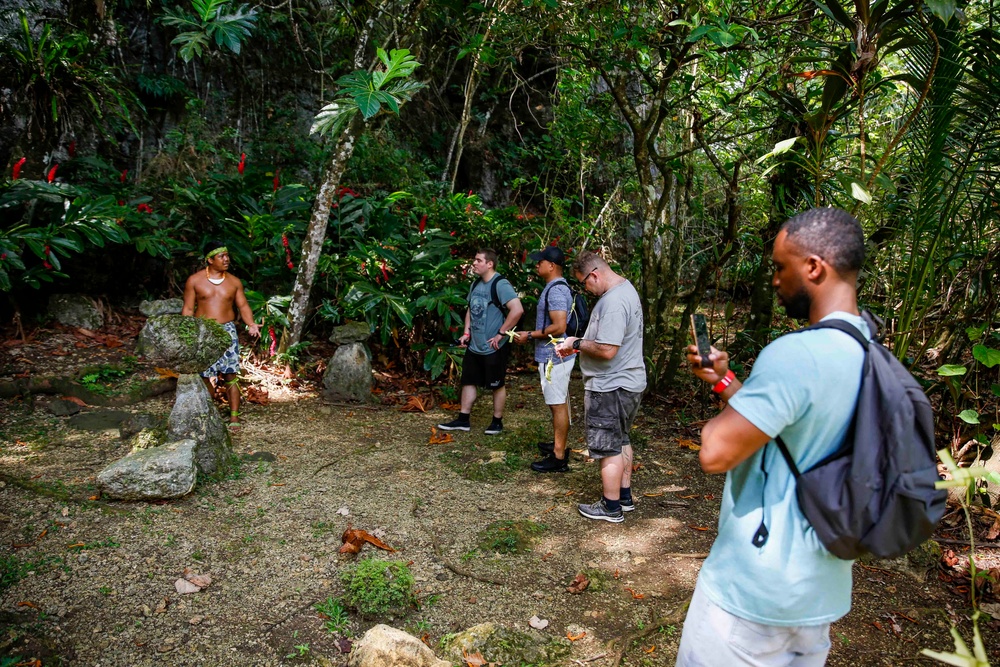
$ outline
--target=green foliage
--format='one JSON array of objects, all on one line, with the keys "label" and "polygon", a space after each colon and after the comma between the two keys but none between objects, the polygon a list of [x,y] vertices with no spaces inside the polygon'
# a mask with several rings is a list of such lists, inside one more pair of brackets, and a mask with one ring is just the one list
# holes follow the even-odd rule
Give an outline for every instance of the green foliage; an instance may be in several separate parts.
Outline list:
[{"label": "green foliage", "polygon": [[132,121],[132,110],[142,108],[135,96],[122,82],[118,71],[108,64],[107,53],[84,32],[57,33],[48,22],[33,30],[27,12],[19,10],[20,30],[15,39],[0,41],[0,78],[14,90],[14,101],[25,100],[30,106],[29,126],[35,126],[51,139],[58,129],[58,125],[71,126],[75,124],[71,108],[80,113],[89,125],[114,144],[115,131],[124,128],[136,131]]},{"label": "green foliage", "polygon": [[340,87],[335,100],[322,108],[315,118],[311,131],[316,134],[338,136],[356,114],[360,111],[364,120],[369,120],[378,114],[384,105],[393,113],[398,115],[400,106],[411,99],[425,84],[407,79],[420,65],[407,49],[395,49],[388,53],[378,47],[377,55],[383,67],[372,72],[357,70],[340,78],[337,83]]},{"label": "green foliage", "polygon": [[347,627],[349,622],[347,610],[343,602],[340,598],[328,597],[325,601],[315,604],[314,608],[326,619],[324,625],[328,632],[335,634],[342,634]]},{"label": "green foliage", "polygon": [[194,15],[179,6],[166,10],[159,21],[165,25],[175,27],[183,31],[171,43],[180,46],[179,54],[186,63],[197,57],[201,57],[212,41],[220,48],[225,47],[235,54],[240,55],[242,44],[252,33],[257,19],[257,11],[244,4],[233,8],[227,0],[192,0]]},{"label": "green foliage", "polygon": [[0,555],[0,594],[4,594],[7,590],[16,584],[30,572],[39,570],[47,566],[54,561],[50,558],[41,558],[37,560],[23,560],[12,554]]},{"label": "green foliage", "polygon": [[503,554],[515,554],[529,552],[536,536],[548,529],[546,525],[525,520],[521,521],[504,520],[491,523],[479,534],[478,548],[482,551],[488,551]]},{"label": "green foliage", "polygon": [[97,367],[86,369],[81,373],[79,380],[87,389],[96,393],[107,394],[112,393],[123,380],[135,372],[135,361],[132,357],[132,362],[123,365],[105,364]]},{"label": "green foliage", "polygon": [[358,611],[362,616],[377,617],[395,613],[405,613],[415,602],[413,591],[414,578],[406,564],[401,561],[386,561],[376,558],[369,558],[347,568],[341,573],[340,578],[345,587],[345,598],[348,605]]}]

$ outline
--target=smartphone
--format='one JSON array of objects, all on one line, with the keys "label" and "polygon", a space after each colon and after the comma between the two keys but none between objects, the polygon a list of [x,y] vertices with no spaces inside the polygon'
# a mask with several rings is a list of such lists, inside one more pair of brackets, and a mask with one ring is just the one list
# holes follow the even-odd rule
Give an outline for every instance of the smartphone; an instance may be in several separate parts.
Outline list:
[{"label": "smartphone", "polygon": [[698,353],[701,358],[701,366],[704,368],[709,368],[713,366],[713,362],[709,358],[711,347],[705,316],[701,314],[691,314],[691,332],[698,349]]}]

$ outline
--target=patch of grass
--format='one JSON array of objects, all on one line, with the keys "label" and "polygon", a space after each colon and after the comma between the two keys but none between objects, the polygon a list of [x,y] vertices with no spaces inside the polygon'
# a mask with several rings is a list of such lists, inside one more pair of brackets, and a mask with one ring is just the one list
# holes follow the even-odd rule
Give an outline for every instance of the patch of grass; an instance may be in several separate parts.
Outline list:
[{"label": "patch of grass", "polygon": [[311,523],[312,533],[312,537],[315,539],[319,539],[332,534],[336,534],[338,531],[337,527],[331,522],[320,521]]},{"label": "patch of grass", "polygon": [[[448,468],[467,479],[480,482],[505,480],[512,472],[527,469],[528,462],[518,452],[501,449],[488,450],[471,448],[465,451],[454,450],[439,455],[439,459]],[[499,453],[499,455],[490,455],[490,451]],[[485,460],[481,455],[486,455]]]},{"label": "patch of grass", "polygon": [[387,561],[376,558],[368,558],[346,569],[339,575],[346,591],[346,602],[363,616],[382,616],[394,613],[405,613],[415,602],[413,591],[414,578],[406,564],[401,561]]},{"label": "patch of grass", "polygon": [[80,543],[68,546],[68,549],[77,553],[88,550],[103,548],[116,548],[122,546],[111,538],[105,538],[107,539],[86,543]]},{"label": "patch of grass", "polygon": [[125,380],[135,373],[137,362],[136,357],[126,357],[122,364],[104,364],[97,366],[85,368],[80,372],[79,381],[87,390],[98,394],[107,395],[120,392]]},{"label": "patch of grass", "polygon": [[503,520],[491,523],[479,534],[478,550],[485,552],[493,552],[503,554],[511,554],[524,553],[530,551],[533,543],[534,537],[548,529],[546,525],[525,520],[521,521]]},{"label": "patch of grass", "polygon": [[313,606],[318,612],[326,618],[325,627],[328,632],[335,634],[342,634],[346,628],[349,621],[346,607],[340,598],[329,597],[324,601]]},{"label": "patch of grass", "polygon": [[23,560],[12,554],[7,555],[0,555],[0,595],[17,583],[31,572],[41,570],[58,561],[59,559],[41,557],[36,560],[27,559]]},{"label": "patch of grass", "polygon": [[[588,592],[597,593],[603,591],[607,586],[610,576],[606,571],[594,568],[583,569],[583,573],[590,583],[587,589]],[[565,584],[568,586],[572,578]]]}]

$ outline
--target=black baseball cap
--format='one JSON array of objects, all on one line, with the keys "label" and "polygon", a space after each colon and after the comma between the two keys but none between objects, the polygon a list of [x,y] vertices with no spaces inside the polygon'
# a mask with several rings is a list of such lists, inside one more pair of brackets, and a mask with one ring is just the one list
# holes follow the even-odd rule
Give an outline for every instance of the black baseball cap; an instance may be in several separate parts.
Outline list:
[{"label": "black baseball cap", "polygon": [[532,261],[537,262],[544,260],[549,261],[559,266],[563,266],[565,261],[565,256],[562,250],[556,246],[546,246],[543,250],[531,253],[529,257]]}]

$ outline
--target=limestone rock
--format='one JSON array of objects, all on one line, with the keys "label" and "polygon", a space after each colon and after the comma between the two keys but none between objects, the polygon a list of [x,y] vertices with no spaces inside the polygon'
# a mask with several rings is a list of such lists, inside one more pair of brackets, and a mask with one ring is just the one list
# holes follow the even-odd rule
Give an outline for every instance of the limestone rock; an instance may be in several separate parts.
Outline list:
[{"label": "limestone rock", "polygon": [[205,370],[221,357],[231,343],[230,336],[221,325],[213,321],[200,318],[172,314],[156,316],[149,318],[139,335],[137,351],[163,366],[176,370],[181,373],[198,373]]},{"label": "limestone rock", "polygon": [[165,429],[161,427],[159,428],[146,428],[132,435],[129,439],[130,453],[136,453],[136,452],[161,446],[166,441],[167,437]]},{"label": "limestone rock", "polygon": [[141,313],[147,317],[151,317],[170,314],[180,314],[183,307],[183,300],[179,298],[173,298],[161,300],[145,300],[140,303],[138,308]]},{"label": "limestone rock", "polygon": [[359,342],[364,342],[370,337],[371,333],[370,328],[367,322],[349,322],[343,325],[335,327],[329,339],[330,342],[339,345],[344,345]]},{"label": "limestone rock", "polygon": [[570,648],[568,640],[561,638],[553,638],[533,629],[525,632],[503,627],[498,627],[491,623],[484,623],[470,628],[449,638],[446,644],[447,657],[453,658],[459,664],[463,662],[463,651],[470,654],[481,653],[486,660],[497,664],[550,663],[558,663],[569,654]]},{"label": "limestone rock", "polygon": [[90,297],[80,294],[54,294],[49,298],[48,313],[63,325],[94,330],[99,329],[104,323],[103,314],[95,302]]},{"label": "limestone rock", "polygon": [[164,420],[159,416],[148,413],[135,413],[124,420],[119,426],[119,435],[122,440],[128,440],[133,436],[145,430],[159,428],[164,425]]},{"label": "limestone rock", "polygon": [[102,492],[112,498],[126,500],[144,500],[178,498],[190,492],[195,485],[197,471],[194,459],[196,443],[189,439],[169,443],[165,445],[131,454],[110,465],[97,476],[97,483]]},{"label": "limestone rock", "polygon": [[50,412],[57,416],[67,416],[76,414],[81,411],[81,406],[72,401],[63,399],[57,399],[50,402],[48,407]]},{"label": "limestone rock", "polygon": [[370,400],[372,384],[372,370],[370,356],[363,343],[357,342],[339,346],[330,361],[323,378],[324,396],[329,399],[339,401],[365,402]]},{"label": "limestone rock", "polygon": [[201,377],[194,374],[182,374],[178,379],[175,402],[167,423],[168,440],[176,440],[190,438],[196,442],[195,460],[199,471],[206,474],[212,474],[225,465],[232,456],[231,441],[226,427]]},{"label": "limestone rock", "polygon": [[372,628],[354,645],[347,667],[450,667],[452,663],[437,658],[431,649],[416,638],[402,631],[380,623]]}]

